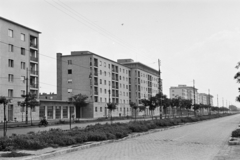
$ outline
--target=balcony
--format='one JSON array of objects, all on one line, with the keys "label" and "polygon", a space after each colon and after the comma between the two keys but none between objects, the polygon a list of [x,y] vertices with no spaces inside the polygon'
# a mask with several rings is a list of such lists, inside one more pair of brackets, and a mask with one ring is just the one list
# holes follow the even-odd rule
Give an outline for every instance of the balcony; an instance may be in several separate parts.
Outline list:
[{"label": "balcony", "polygon": [[98,72],[94,72],[94,76],[98,76]]},{"label": "balcony", "polygon": [[38,75],[38,71],[32,70],[30,70],[30,74],[37,75]]},{"label": "balcony", "polygon": [[98,91],[94,91],[94,95],[98,95]]},{"label": "balcony", "polygon": [[98,85],[98,81],[97,83],[95,80],[94,85]]},{"label": "balcony", "polygon": [[33,61],[38,62],[38,58],[36,57],[30,56],[30,60]]},{"label": "balcony", "polygon": [[36,48],[38,48],[36,43],[32,42],[30,42],[30,47],[38,49]]},{"label": "balcony", "polygon": [[30,88],[34,88],[38,89],[38,84],[30,84]]}]

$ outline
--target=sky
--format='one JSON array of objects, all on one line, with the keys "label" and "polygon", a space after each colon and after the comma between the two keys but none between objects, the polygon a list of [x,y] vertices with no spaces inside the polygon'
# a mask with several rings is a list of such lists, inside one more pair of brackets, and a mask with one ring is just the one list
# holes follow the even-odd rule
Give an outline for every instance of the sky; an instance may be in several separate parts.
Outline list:
[{"label": "sky", "polygon": [[233,78],[238,71],[235,67],[240,60],[240,1],[236,0],[20,0],[0,0],[0,16],[37,30],[41,32],[40,37],[40,92],[48,93],[52,92],[56,93],[56,53],[61,53],[68,56],[73,51],[89,51],[113,60],[130,58],[137,62],[140,62],[158,70],[158,58],[161,62],[161,77],[163,80],[163,92],[169,97],[169,88],[180,84],[192,86],[195,79],[195,85],[199,93],[209,93],[214,96],[213,102],[215,106],[226,106],[230,104],[240,107],[239,103],[235,101],[238,91],[239,86]]}]

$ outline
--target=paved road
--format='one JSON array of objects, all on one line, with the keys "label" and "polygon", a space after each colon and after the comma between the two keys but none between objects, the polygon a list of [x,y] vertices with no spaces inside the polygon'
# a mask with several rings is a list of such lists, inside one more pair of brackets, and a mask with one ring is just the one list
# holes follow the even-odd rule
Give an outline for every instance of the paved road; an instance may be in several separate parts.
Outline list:
[{"label": "paved road", "polygon": [[52,158],[50,160],[64,160],[68,159],[75,160],[147,160],[213,160],[218,154],[222,149],[226,149],[228,139],[231,133],[231,131],[235,129],[240,120],[240,115],[234,115],[232,116],[226,117],[202,122],[160,132],[158,132],[138,137],[115,143],[108,144],[70,153]]}]

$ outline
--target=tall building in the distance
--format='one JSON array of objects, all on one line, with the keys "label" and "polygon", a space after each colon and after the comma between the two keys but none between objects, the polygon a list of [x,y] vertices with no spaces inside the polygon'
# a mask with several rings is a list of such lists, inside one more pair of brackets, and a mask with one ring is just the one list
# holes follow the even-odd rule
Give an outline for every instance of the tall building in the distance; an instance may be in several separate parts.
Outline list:
[{"label": "tall building in the distance", "polygon": [[[170,87],[169,92],[170,90],[170,98],[173,99],[171,98],[181,97],[183,99],[187,99],[192,100],[192,103],[194,103],[194,97],[195,99],[195,104],[199,104],[199,100],[198,89],[191,86],[181,85],[176,86],[178,87]],[[194,93],[194,89],[195,91],[195,96]]]},{"label": "tall building in the distance", "polygon": [[213,106],[213,96],[209,94],[203,93],[199,93],[199,102],[200,104],[209,105]]},{"label": "tall building in the distance", "polygon": [[[39,36],[40,32],[2,17],[0,17],[0,96],[4,96],[11,99],[11,103],[7,106],[7,110],[6,112],[8,121],[14,121],[12,120],[21,121],[25,121],[25,114],[22,113],[25,112],[25,109],[20,107],[18,102],[23,100],[22,95],[26,94],[26,80],[28,79],[29,92],[34,93],[38,96],[39,88]],[[38,111],[34,108],[32,114],[33,120]],[[0,116],[0,121],[2,121],[4,117]],[[1,113],[3,113],[2,108],[4,107],[0,107]]]},{"label": "tall building in the distance", "polygon": [[119,63],[131,69],[130,78],[130,84],[131,92],[130,96],[131,101],[136,103],[139,104],[141,103],[141,99],[147,99],[151,97],[157,95],[155,94],[159,93],[159,71],[156,70],[139,62],[135,62],[131,59],[119,59],[118,62]]}]

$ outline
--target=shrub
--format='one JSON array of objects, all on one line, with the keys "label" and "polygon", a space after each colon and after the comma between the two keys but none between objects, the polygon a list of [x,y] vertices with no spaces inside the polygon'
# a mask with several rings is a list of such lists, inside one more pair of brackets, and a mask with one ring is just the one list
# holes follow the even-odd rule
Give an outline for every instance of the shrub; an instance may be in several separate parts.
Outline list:
[{"label": "shrub", "polygon": [[148,130],[147,126],[139,124],[140,123],[137,122],[133,123],[129,123],[128,128],[133,132],[141,132],[148,131]]},{"label": "shrub", "polygon": [[240,137],[240,129],[237,129],[232,132],[232,137]]},{"label": "shrub", "polygon": [[14,147],[13,148],[14,145],[11,139],[3,137],[0,137],[0,151],[9,151],[13,149]]},{"label": "shrub", "polygon": [[88,132],[87,137],[88,135],[88,141],[100,141],[107,140],[107,137],[105,133],[101,132],[97,133],[98,132],[94,132],[90,131],[92,132]]},{"label": "shrub", "polygon": [[83,143],[87,141],[88,139],[87,135],[85,134],[87,133],[81,133],[74,135],[75,141],[78,143]]}]

